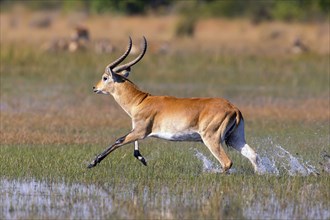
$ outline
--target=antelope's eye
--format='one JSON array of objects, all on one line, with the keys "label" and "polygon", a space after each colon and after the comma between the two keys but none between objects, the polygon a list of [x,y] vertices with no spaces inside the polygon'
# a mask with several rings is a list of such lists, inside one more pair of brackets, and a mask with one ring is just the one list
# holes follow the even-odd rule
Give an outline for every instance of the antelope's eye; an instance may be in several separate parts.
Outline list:
[{"label": "antelope's eye", "polygon": [[104,76],[103,79],[103,81],[107,81],[108,77]]}]

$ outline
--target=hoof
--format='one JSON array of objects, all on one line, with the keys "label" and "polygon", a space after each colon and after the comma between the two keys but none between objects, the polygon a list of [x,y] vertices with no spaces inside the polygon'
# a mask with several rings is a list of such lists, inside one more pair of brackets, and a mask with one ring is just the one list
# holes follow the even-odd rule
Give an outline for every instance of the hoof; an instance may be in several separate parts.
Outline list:
[{"label": "hoof", "polygon": [[140,160],[143,165],[147,166],[147,163],[145,159],[143,158]]},{"label": "hoof", "polygon": [[231,168],[233,164],[230,160],[229,163],[222,167],[223,171],[223,173],[228,174],[229,173]]},{"label": "hoof", "polygon": [[147,166],[146,160],[145,159],[140,153],[138,150],[134,150],[134,157],[136,157],[143,165]]},{"label": "hoof", "polygon": [[94,161],[88,165],[87,168],[89,168],[89,169],[94,167],[95,165],[96,167],[96,163]]},{"label": "hoof", "polygon": [[98,159],[96,158],[94,161],[89,164],[87,168],[89,168],[89,169],[94,167],[98,164],[96,163],[99,163]]}]

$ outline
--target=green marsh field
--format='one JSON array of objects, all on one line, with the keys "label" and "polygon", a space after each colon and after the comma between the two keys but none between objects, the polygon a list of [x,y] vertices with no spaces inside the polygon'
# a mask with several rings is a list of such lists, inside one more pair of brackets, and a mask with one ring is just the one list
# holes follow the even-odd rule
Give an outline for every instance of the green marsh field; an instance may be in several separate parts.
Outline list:
[{"label": "green marsh field", "polygon": [[[1,65],[0,112],[1,128],[0,163],[0,219],[228,219],[330,219],[330,186],[329,163],[330,144],[329,111],[329,55],[311,53],[275,55],[241,54],[227,54],[204,50],[177,48],[167,54],[148,52],[140,63],[133,67],[130,79],[143,90],[156,95],[170,95],[182,97],[224,97],[239,107],[244,115],[247,141],[259,154],[266,171],[263,175],[254,174],[253,169],[248,160],[232,149],[225,149],[234,163],[230,174],[222,174],[220,165],[204,145],[199,143],[169,142],[157,139],[147,139],[140,142],[140,148],[149,165],[145,167],[133,156],[133,145],[126,145],[115,151],[93,169],[87,169],[87,165],[110,144],[131,129],[130,119],[115,102],[111,96],[93,94],[92,87],[100,78],[105,66],[120,55],[126,47],[123,40],[122,48],[111,54],[99,54],[87,51],[71,53],[65,51],[55,52],[42,51],[31,44],[17,43],[1,43]],[[140,38],[134,36],[133,41],[137,44]]]}]

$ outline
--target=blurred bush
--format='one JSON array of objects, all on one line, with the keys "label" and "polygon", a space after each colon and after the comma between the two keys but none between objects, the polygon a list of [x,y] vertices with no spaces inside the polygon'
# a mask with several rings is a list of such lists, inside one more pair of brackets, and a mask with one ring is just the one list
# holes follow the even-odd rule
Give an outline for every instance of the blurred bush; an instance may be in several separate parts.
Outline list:
[{"label": "blurred bush", "polygon": [[33,10],[61,9],[70,12],[70,11],[83,10],[92,13],[100,14],[101,13],[107,13],[111,12],[120,13],[128,15],[140,14],[144,14],[148,11],[155,11],[157,12],[160,8],[169,6],[174,5],[175,0],[49,0],[45,1],[39,0],[0,0],[1,11],[9,9],[12,5],[19,4],[23,5]]},{"label": "blurred bush", "polygon": [[175,32],[176,32],[176,36],[181,37],[186,36],[191,37],[194,35],[195,27],[195,26],[197,19],[195,16],[182,16],[177,24]]},{"label": "blurred bush", "polygon": [[247,17],[257,22],[267,20],[299,21],[316,21],[329,19],[329,14],[330,0],[269,0],[265,1],[245,0],[246,1],[238,0],[223,1],[215,0],[204,0],[200,2],[200,12],[201,16],[214,17],[227,17],[231,18],[236,17]]},{"label": "blurred bush", "polygon": [[145,11],[145,3],[148,3],[148,1],[140,0],[127,0],[123,1],[117,0],[94,0],[92,1],[88,1],[87,3],[89,8],[91,12],[98,13],[102,13],[112,11],[117,11],[126,14],[130,15],[133,14],[143,14]]},{"label": "blurred bush", "polygon": [[[1,8],[2,11],[17,3],[23,4],[28,7],[34,10],[57,9],[61,9],[65,11],[80,10],[84,10],[93,13],[119,13],[128,15],[152,13],[154,14],[165,13],[178,13],[184,16],[192,17],[196,18],[201,17],[226,17],[230,18],[239,17],[243,17],[248,18],[256,22],[267,20],[302,21],[317,21],[329,19],[329,14],[330,0],[269,0],[265,1],[247,0],[192,0],[186,1],[164,0],[74,0],[49,0],[45,1],[37,0],[0,0]],[[188,19],[182,23],[188,24],[195,19]],[[190,31],[189,27],[186,32]],[[164,8],[166,9],[164,13]]]}]

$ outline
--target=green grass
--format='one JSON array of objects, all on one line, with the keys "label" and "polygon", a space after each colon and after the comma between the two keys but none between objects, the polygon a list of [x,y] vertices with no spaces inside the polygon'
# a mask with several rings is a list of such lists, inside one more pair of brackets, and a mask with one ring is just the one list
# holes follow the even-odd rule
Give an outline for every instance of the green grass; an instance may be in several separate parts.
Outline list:
[{"label": "green grass", "polygon": [[[130,78],[141,88],[154,94],[181,96],[219,96],[229,98],[242,109],[245,116],[247,142],[263,156],[271,157],[277,146],[282,146],[303,164],[307,163],[315,167],[321,175],[291,176],[283,165],[284,161],[277,161],[280,175],[254,175],[252,165],[234,150],[226,149],[237,171],[229,175],[203,171],[203,162],[196,157],[196,149],[208,158],[214,165],[218,164],[206,147],[197,143],[178,143],[152,139],[141,141],[141,153],[146,157],[148,164],[147,168],[133,157],[133,145],[125,146],[115,151],[93,169],[86,168],[93,158],[119,137],[130,131],[131,121],[110,97],[92,94],[91,88],[100,78],[105,65],[118,55],[99,55],[91,53],[43,53],[28,47],[23,48],[2,44],[0,59],[1,63],[0,100],[1,137],[0,152],[0,180],[24,182],[33,180],[48,183],[51,189],[60,183],[74,191],[74,184],[79,184],[102,191],[113,201],[108,210],[103,197],[89,196],[94,193],[66,195],[49,195],[53,209],[67,210],[67,206],[59,206],[59,197],[71,208],[78,202],[93,201],[100,206],[102,215],[93,214],[91,218],[227,218],[301,218],[329,218],[328,202],[330,198],[329,193],[329,174],[323,171],[319,162],[324,162],[320,154],[324,151],[329,152],[329,65],[327,56],[307,55],[291,57],[226,56],[218,57],[211,53],[196,54],[148,55],[134,68]],[[20,218],[51,218],[39,208],[21,213]],[[18,189],[1,186],[4,190],[0,192],[4,197],[15,193]],[[2,213],[20,213],[13,204],[7,211],[1,205]],[[28,196],[21,195],[26,207],[30,207]]]}]

